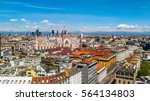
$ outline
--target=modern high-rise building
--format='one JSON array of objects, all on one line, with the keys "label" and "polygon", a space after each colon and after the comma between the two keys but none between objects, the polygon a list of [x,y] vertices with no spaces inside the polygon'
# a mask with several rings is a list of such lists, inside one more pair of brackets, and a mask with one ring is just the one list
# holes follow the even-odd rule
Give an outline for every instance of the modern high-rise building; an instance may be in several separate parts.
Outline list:
[{"label": "modern high-rise building", "polygon": [[39,28],[37,28],[36,31],[36,35],[39,36]]},{"label": "modern high-rise building", "polygon": [[59,36],[59,31],[57,29],[56,36]]},{"label": "modern high-rise building", "polygon": [[40,36],[41,35],[41,31],[40,33],[39,28],[37,28],[36,33],[35,31],[36,36]]},{"label": "modern high-rise building", "polygon": [[53,36],[55,35],[55,31],[53,29],[51,33],[52,33],[52,37]]}]

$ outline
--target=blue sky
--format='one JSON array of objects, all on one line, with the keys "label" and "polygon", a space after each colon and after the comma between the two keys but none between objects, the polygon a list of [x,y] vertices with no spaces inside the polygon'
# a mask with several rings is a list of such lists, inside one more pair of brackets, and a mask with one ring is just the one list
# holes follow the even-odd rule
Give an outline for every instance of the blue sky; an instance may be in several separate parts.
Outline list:
[{"label": "blue sky", "polygon": [[0,31],[30,31],[35,30],[37,26],[38,27],[42,30],[44,31],[48,31],[52,29],[56,29],[60,30],[64,28],[62,27],[65,25],[69,31],[123,31],[150,31],[150,1],[148,0],[0,0]]}]

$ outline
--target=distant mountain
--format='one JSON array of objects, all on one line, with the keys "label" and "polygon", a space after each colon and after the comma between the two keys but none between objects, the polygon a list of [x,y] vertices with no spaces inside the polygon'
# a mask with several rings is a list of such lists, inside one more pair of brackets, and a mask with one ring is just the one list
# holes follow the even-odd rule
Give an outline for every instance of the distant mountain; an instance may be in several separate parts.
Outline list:
[{"label": "distant mountain", "polygon": [[131,32],[123,31],[125,32],[121,31],[107,32],[102,31],[88,32],[74,31],[76,32],[70,32],[75,34],[77,34],[75,33],[81,34],[81,33],[89,35],[150,35],[150,32]]},{"label": "distant mountain", "polygon": [[[129,32],[125,31],[127,32],[123,31],[125,32],[121,31],[120,32],[118,31],[114,32],[116,31],[112,32],[106,32],[102,31],[88,32],[77,31],[68,32],[71,34],[81,34],[81,33],[89,35],[150,35],[150,32]],[[3,32],[0,32],[1,33],[5,35],[10,35],[8,34],[13,35],[17,34],[15,35],[23,35],[32,33],[28,31],[26,32],[21,31],[23,32],[7,32],[1,31]],[[49,34],[52,32],[45,31],[43,32],[41,33],[43,34]]]}]

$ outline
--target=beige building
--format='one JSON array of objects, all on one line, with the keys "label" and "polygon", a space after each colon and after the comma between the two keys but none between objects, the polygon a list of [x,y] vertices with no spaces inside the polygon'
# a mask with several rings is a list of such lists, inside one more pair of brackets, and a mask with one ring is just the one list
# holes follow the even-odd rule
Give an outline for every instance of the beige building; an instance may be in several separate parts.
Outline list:
[{"label": "beige building", "polygon": [[130,65],[126,64],[121,67],[119,69],[116,73],[115,76],[115,83],[118,84],[134,84],[135,83],[136,75],[136,70],[134,66],[136,65]]}]

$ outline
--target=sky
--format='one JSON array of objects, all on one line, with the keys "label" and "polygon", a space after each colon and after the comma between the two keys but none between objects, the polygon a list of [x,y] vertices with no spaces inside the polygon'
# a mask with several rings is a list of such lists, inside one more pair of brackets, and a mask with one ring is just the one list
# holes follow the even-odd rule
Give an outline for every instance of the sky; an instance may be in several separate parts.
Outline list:
[{"label": "sky", "polygon": [[72,31],[81,31],[85,32],[92,31],[143,31],[150,31],[150,0],[0,0],[0,31],[34,31],[37,27],[42,31],[51,31],[52,29],[57,30],[62,30],[66,25],[67,30]]}]

